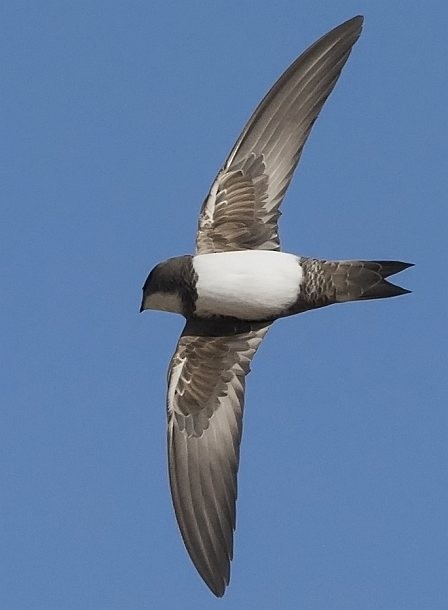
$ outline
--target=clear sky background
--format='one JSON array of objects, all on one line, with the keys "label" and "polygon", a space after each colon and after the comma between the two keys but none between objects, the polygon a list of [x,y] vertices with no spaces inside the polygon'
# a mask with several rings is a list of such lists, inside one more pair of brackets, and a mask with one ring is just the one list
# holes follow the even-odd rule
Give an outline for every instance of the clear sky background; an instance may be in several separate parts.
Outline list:
[{"label": "clear sky background", "polygon": [[[446,610],[448,602],[447,239],[447,69],[447,2],[321,0],[264,2],[13,1],[1,8],[1,292],[2,396],[0,414],[0,561],[0,609],[7,610],[162,610],[223,608],[251,610]],[[138,313],[143,282],[152,265],[165,258],[193,251],[198,209],[216,173],[254,107],[284,69],[309,44],[337,24],[359,13],[366,15],[365,30],[312,133],[282,210],[281,235],[285,251],[330,258],[400,259],[417,264],[396,280],[415,292],[407,297],[327,308],[276,323],[255,358],[248,384],[239,484],[238,517],[231,585],[222,601],[215,599],[198,577],[183,548],[171,505],[166,468],[165,375],[183,320],[164,313]]]}]

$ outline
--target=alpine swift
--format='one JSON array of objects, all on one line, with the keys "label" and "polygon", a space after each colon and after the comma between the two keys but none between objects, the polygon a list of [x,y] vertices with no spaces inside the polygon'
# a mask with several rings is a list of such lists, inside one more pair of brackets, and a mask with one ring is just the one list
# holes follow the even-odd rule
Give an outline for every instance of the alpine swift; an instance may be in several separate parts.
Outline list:
[{"label": "alpine swift", "polygon": [[327,33],[298,57],[273,86],[252,115],[211,187],[200,212],[196,242],[196,254],[171,258],[155,266],[144,283],[141,310],[154,309],[181,314],[187,319],[169,367],[167,399],[169,476],[174,509],[185,546],[201,577],[216,596],[222,596],[229,581],[233,548],[239,455],[246,375],[250,372],[250,362],[272,323],[279,318],[341,302],[392,297],[410,292],[385,280],[412,265],[395,261],[328,261],[281,252],[278,231],[279,209],[311,129],[325,101],[333,89],[354,45],[361,33],[363,16],[356,16]]}]

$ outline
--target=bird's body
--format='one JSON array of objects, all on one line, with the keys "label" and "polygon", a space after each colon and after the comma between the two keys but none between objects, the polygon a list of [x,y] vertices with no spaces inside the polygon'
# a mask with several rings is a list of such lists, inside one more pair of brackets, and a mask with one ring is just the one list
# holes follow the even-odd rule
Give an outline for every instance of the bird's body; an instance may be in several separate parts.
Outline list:
[{"label": "bird's body", "polygon": [[[193,294],[193,301],[187,308],[192,307],[194,316],[201,318],[208,318],[214,316],[223,316],[255,321],[271,320],[283,315],[294,303],[298,296],[303,275],[299,258],[291,254],[273,251],[244,250],[182,257],[166,260],[172,278],[177,273],[177,286],[185,286],[187,294]],[[170,293],[166,291],[151,294],[145,303],[145,307],[159,309],[184,314],[186,309],[179,298],[174,304],[175,309],[170,308],[173,303]],[[164,295],[167,295],[166,306],[159,307]],[[156,302],[156,307],[152,307],[152,302]]]},{"label": "bird's body", "polygon": [[245,321],[266,322],[338,302],[396,296],[409,291],[385,281],[385,278],[406,268],[409,264],[387,261],[328,261],[308,258],[271,250],[240,250],[232,251],[175,257],[165,261],[154,268],[145,285],[142,309],[155,309],[184,315],[188,319],[232,318]]},{"label": "bird's body", "polygon": [[243,250],[236,251],[198,255],[193,258],[193,266],[197,275],[196,287],[197,299],[195,314],[199,317],[207,317],[215,315],[234,317],[238,319],[255,321],[272,320],[285,314],[299,297],[303,274],[299,258],[291,254],[266,250]]},{"label": "bird's body", "polygon": [[410,264],[394,261],[327,261],[280,252],[278,229],[279,208],[313,124],[335,84],[355,42],[361,33],[362,17],[355,17],[326,34],[302,54],[284,73],[255,110],[214,182],[200,212],[195,254],[175,257],[158,264],[150,273],[144,285],[141,309],[158,309],[184,315],[186,323],[169,367],[167,397],[169,474],[175,512],[186,548],[199,573],[215,595],[222,596],[229,581],[235,523],[235,509],[245,383],[251,360],[270,326],[277,319],[335,303],[395,296],[409,292],[385,279],[407,268]]}]

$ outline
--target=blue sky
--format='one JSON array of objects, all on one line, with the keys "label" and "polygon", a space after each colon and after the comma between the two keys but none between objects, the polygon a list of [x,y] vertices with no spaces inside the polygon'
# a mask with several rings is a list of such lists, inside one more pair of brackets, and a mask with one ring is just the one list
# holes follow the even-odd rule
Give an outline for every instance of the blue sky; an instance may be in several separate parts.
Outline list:
[{"label": "blue sky", "polygon": [[[16,1],[1,8],[2,274],[1,306],[3,399],[0,414],[1,534],[0,608],[7,610],[136,610],[191,608],[346,610],[445,610],[448,596],[447,374],[446,253],[448,218],[446,32],[448,9],[445,2],[376,1],[176,2]],[[193,251],[198,209],[218,169],[254,107],[287,65],[309,44],[338,23],[358,13],[365,14],[365,30],[314,129],[285,202],[280,228],[285,251],[330,258],[399,259],[416,263],[398,282],[415,291],[408,297],[327,308],[276,323],[256,357],[248,384],[239,484],[238,521],[231,584],[223,600],[216,600],[198,577],[183,548],[172,511],[166,471],[165,374],[183,319],[163,313],[138,313],[142,284],[150,267],[163,258]]]}]

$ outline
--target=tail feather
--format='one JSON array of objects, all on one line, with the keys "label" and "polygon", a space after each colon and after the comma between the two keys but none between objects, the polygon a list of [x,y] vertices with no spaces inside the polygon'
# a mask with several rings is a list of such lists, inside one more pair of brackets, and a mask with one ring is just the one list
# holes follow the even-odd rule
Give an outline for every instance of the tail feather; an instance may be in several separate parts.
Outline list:
[{"label": "tail feather", "polygon": [[384,279],[390,276],[398,273],[410,267],[414,266],[414,264],[405,262],[397,261],[369,261],[369,264],[374,264],[379,265],[380,271]]},{"label": "tail feather", "polygon": [[409,263],[398,261],[327,261],[313,258],[301,257],[300,262],[303,273],[299,296],[291,310],[294,314],[336,303],[351,301],[385,298],[393,297],[409,293],[409,290],[396,285],[386,280],[390,276],[400,272],[413,265]]},{"label": "tail feather", "polygon": [[341,261],[337,263],[328,263],[337,265],[331,273],[331,279],[335,289],[336,302],[342,302],[354,300],[362,300],[393,297],[405,294],[411,291],[389,282],[385,278],[400,272],[413,265],[411,264],[398,261]]}]

